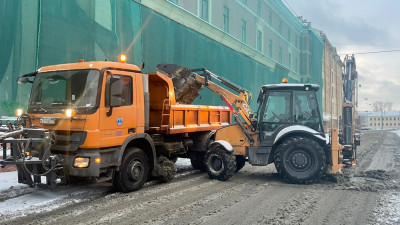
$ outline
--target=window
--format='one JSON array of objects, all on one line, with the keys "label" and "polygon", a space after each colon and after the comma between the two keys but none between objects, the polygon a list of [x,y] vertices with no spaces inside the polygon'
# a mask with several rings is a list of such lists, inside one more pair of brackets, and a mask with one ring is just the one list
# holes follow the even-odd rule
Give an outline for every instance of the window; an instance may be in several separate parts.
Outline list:
[{"label": "window", "polygon": [[257,14],[260,18],[261,14],[261,0],[257,0]]},{"label": "window", "polygon": [[208,0],[201,0],[200,5],[200,18],[208,22],[209,21],[209,17],[208,6],[209,5]]},{"label": "window", "polygon": [[242,19],[241,22],[241,35],[242,41],[243,43],[247,43],[247,28],[246,21]]},{"label": "window", "polygon": [[229,33],[229,8],[228,9],[225,5],[224,7],[223,16],[223,30],[228,33]]},{"label": "window", "polygon": [[291,42],[291,32],[289,28],[288,31],[288,41]]},{"label": "window", "polygon": [[298,58],[296,58],[295,61],[295,71],[298,72]]},{"label": "window", "polygon": [[295,39],[295,47],[298,48],[298,38],[296,34]]},{"label": "window", "polygon": [[282,47],[279,47],[279,63],[283,64],[282,63],[283,60],[282,55]]},{"label": "window", "polygon": [[259,30],[257,30],[257,36],[256,43],[257,51],[262,52],[262,32]]},{"label": "window", "polygon": [[269,39],[268,46],[268,54],[271,59],[273,54],[272,47],[272,41],[273,40]]},{"label": "window", "polygon": [[[114,73],[113,78],[120,78],[122,82],[122,89],[121,96],[111,96],[111,100],[114,97],[120,97],[121,99],[121,106],[125,106],[132,105],[133,96],[132,79],[130,76],[125,76],[115,75]],[[109,74],[107,77],[106,89],[106,93],[108,93],[110,88],[110,80],[111,76]],[[110,103],[110,99],[106,98],[105,100],[106,102],[105,103],[106,107],[109,107]],[[108,95],[105,96],[108,97]]]},{"label": "window", "polygon": [[269,10],[268,18],[268,22],[271,27],[272,25],[272,10]]},{"label": "window", "polygon": [[372,127],[372,122],[371,125]]},{"label": "window", "polygon": [[377,119],[380,120],[380,118]]},{"label": "window", "polygon": [[374,118],[374,121],[376,121],[376,118]]},{"label": "window", "polygon": [[289,51],[288,56],[288,65],[289,69],[292,69],[292,55]]},{"label": "window", "polygon": [[380,126],[380,123],[378,123],[378,126]]},{"label": "window", "polygon": [[388,123],[386,123],[386,126],[388,126]]}]

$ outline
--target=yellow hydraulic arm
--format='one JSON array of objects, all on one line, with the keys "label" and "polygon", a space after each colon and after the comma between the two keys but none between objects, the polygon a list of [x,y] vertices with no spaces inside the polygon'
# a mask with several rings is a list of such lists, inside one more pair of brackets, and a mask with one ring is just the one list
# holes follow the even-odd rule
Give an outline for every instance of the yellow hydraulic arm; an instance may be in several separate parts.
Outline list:
[{"label": "yellow hydraulic arm", "polygon": [[[254,112],[250,109],[249,103],[252,97],[251,93],[247,90],[233,83],[225,78],[215,74],[203,68],[201,69],[192,69],[191,72],[202,72],[201,75],[194,73],[194,77],[196,81],[202,84],[215,93],[220,96],[223,101],[224,101],[233,112],[236,120],[250,142],[253,143],[254,141],[250,134],[248,129],[250,129],[253,133],[256,129],[256,119],[252,116],[254,116]],[[238,94],[233,93],[225,88],[222,87],[211,81],[211,77],[217,80],[226,86],[238,93]],[[240,119],[239,114],[243,118],[244,122]],[[236,105],[235,106],[237,110],[234,109],[232,105]]]}]

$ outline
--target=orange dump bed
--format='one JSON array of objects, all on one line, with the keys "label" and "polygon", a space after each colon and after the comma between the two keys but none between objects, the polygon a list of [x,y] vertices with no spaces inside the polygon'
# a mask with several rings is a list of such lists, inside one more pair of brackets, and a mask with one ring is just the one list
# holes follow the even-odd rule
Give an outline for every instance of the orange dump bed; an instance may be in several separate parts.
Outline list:
[{"label": "orange dump bed", "polygon": [[223,126],[229,125],[232,121],[231,113],[228,107],[216,106],[190,105],[181,105],[172,105],[167,107],[162,110],[158,125],[156,125],[156,121],[152,120],[152,125],[150,128],[150,133],[156,133],[160,132],[169,134],[173,134],[202,131],[215,130]]}]

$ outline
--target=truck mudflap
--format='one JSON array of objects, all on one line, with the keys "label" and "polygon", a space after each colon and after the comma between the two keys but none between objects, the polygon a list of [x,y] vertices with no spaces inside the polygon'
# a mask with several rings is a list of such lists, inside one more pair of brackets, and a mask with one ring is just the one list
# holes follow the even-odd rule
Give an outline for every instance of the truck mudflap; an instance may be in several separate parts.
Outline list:
[{"label": "truck mudflap", "polygon": [[50,150],[51,141],[49,132],[47,130],[43,129],[23,128],[15,130],[11,129],[5,130],[0,134],[0,143],[2,146],[3,158],[0,162],[0,166],[3,168],[8,165],[16,165],[18,172],[18,182],[26,184],[30,186],[41,185],[41,176],[46,176],[47,187],[48,186],[52,188],[56,187],[58,175],[57,175],[62,168],[62,159],[55,155],[51,155]]}]

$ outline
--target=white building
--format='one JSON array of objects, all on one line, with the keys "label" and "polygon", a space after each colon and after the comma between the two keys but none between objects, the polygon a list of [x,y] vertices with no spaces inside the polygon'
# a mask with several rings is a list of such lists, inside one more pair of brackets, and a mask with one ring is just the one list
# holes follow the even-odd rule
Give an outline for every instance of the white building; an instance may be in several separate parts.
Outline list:
[{"label": "white building", "polygon": [[383,111],[381,112],[359,112],[359,116],[361,121],[361,125],[362,129],[400,129],[400,112],[398,111],[389,111],[387,112]]}]

